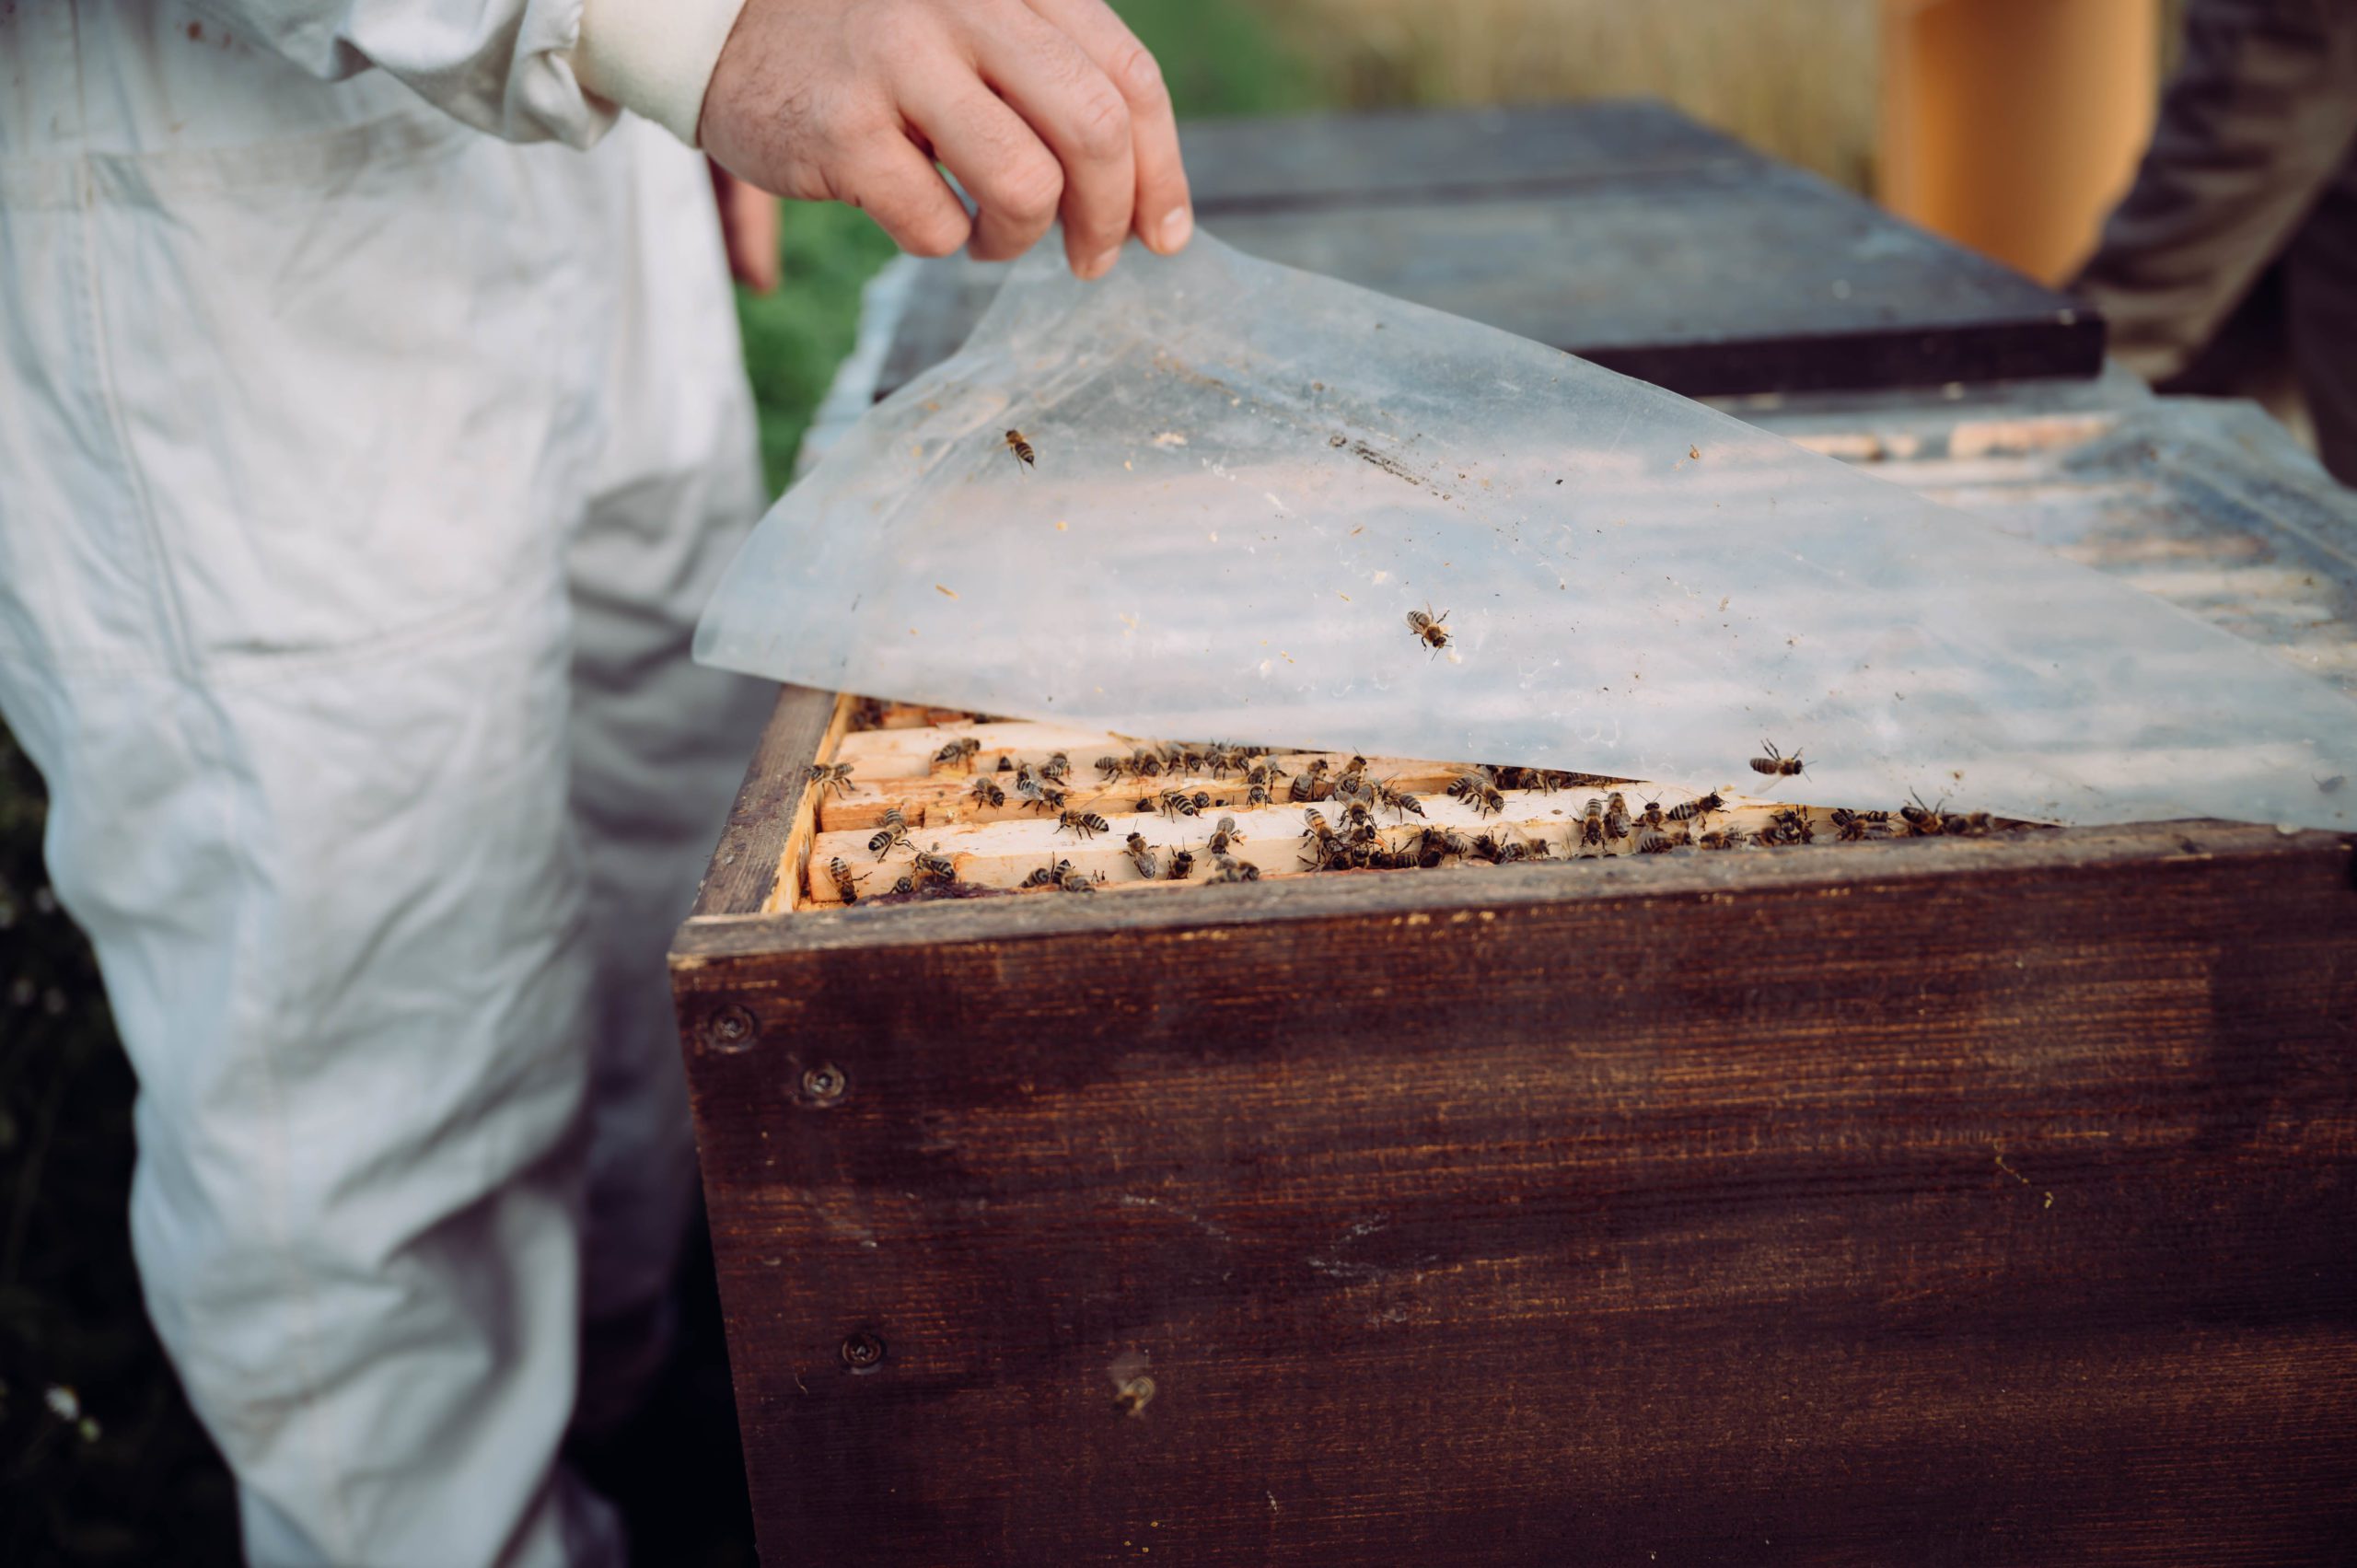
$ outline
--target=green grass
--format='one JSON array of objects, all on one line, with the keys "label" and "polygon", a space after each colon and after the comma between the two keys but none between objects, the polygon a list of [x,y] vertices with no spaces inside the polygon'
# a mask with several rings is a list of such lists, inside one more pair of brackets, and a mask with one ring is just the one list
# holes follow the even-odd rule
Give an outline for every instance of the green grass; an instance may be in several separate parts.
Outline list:
[{"label": "green grass", "polygon": [[[0,1561],[13,1568],[165,1562],[197,1565],[235,1561],[234,1496],[225,1469],[184,1401],[142,1307],[126,1231],[134,1080],[112,1028],[90,950],[49,894],[40,848],[45,805],[39,778],[0,726]],[[737,299],[764,459],[772,489],[782,486],[805,428],[855,331],[859,288],[893,252],[889,240],[862,214],[834,206],[788,205],[783,231],[784,286],[773,296]],[[1238,0],[1135,0],[1120,7],[1161,61],[1182,114],[1273,112],[1313,108],[1320,99],[1318,74],[1275,44],[1253,8]],[[652,1560],[715,1568],[749,1559],[742,1518],[666,1533],[672,1550]],[[63,1419],[49,1407],[51,1389],[72,1390],[81,1415]],[[654,1439],[687,1450],[711,1434],[684,1432]]]}]

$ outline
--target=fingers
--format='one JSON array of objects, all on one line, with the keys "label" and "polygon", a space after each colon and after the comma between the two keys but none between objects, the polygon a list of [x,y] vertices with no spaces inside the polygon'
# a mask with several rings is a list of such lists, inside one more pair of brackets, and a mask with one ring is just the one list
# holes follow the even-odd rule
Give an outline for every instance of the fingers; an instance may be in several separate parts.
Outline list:
[{"label": "fingers", "polygon": [[897,134],[868,138],[842,173],[829,176],[830,196],[866,211],[905,252],[921,257],[948,256],[967,242],[973,227],[966,209],[927,157],[904,136]]},{"label": "fingers", "polygon": [[773,293],[781,282],[780,218],[777,199],[713,164],[712,171],[724,243],[733,279],[760,294]]},{"label": "fingers", "polygon": [[1171,101],[1155,58],[1102,0],[1028,0],[1031,9],[1070,37],[1121,95],[1129,110],[1135,187],[1132,227],[1146,245],[1166,255],[1182,249],[1192,230],[1191,200],[1181,157]]},{"label": "fingers", "polygon": [[1065,170],[1027,121],[993,92],[962,60],[913,70],[904,108],[912,125],[973,198],[977,210],[969,250],[979,261],[1008,260],[1028,250],[1055,218],[1065,192]]},{"label": "fingers", "polygon": [[1061,209],[1068,261],[1076,276],[1094,279],[1109,270],[1131,229],[1136,183],[1132,155],[1132,125],[1128,101],[1074,39],[1020,5],[1009,5],[977,35],[978,65],[983,79],[1023,120],[1062,167]]}]

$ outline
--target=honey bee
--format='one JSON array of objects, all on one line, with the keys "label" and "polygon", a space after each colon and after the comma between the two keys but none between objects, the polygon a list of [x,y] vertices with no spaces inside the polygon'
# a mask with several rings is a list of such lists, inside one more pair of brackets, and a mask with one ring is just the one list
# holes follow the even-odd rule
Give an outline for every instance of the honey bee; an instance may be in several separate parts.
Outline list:
[{"label": "honey bee", "polygon": [[1353,836],[1371,836],[1375,830],[1372,809],[1365,802],[1353,800],[1347,805],[1342,814],[1343,823]]},{"label": "honey bee", "polygon": [[1059,890],[1067,893],[1090,893],[1104,881],[1102,874],[1086,875],[1070,867],[1068,864],[1055,883]]},{"label": "honey bee", "polygon": [[913,877],[904,875],[897,879],[890,890],[892,895],[907,895],[914,892],[916,884]]},{"label": "honey bee", "polygon": [[1086,840],[1109,830],[1110,825],[1105,818],[1097,814],[1077,809],[1069,809],[1060,812],[1056,832],[1072,831],[1078,838]]},{"label": "honey bee", "polygon": [[1264,781],[1257,781],[1250,784],[1248,789],[1244,804],[1248,807],[1263,807],[1272,804],[1269,784]]},{"label": "honey bee", "polygon": [[1452,797],[1475,809],[1478,815],[1488,816],[1502,813],[1504,803],[1503,796],[1489,777],[1478,771],[1469,771],[1458,775],[1447,787],[1446,793]]},{"label": "honey bee", "polygon": [[1021,470],[1028,470],[1036,466],[1036,455],[1033,447],[1018,429],[1010,428],[1004,432],[1004,444],[1017,461]]},{"label": "honey bee", "polygon": [[1446,858],[1464,858],[1471,853],[1471,842],[1462,833],[1447,828],[1428,826],[1422,830],[1416,842],[1418,865],[1435,865]]},{"label": "honey bee", "polygon": [[953,859],[940,854],[940,847],[937,842],[928,851],[915,853],[912,857],[912,867],[918,877],[953,884],[958,880],[957,867]]},{"label": "honey bee", "polygon": [[1830,819],[1836,830],[1838,839],[1844,842],[1857,842],[1881,836],[1887,830],[1888,813],[1884,811],[1859,812],[1844,808],[1836,808],[1830,812]]},{"label": "honey bee", "polygon": [[1157,776],[1162,771],[1162,762],[1158,754],[1152,749],[1141,747],[1132,749],[1130,766],[1134,776],[1144,778]]},{"label": "honey bee", "polygon": [[1067,753],[1057,751],[1039,769],[1041,779],[1062,784],[1068,784],[1071,772],[1071,765]]},{"label": "honey bee", "polygon": [[1429,603],[1423,610],[1408,611],[1406,621],[1412,631],[1434,654],[1447,647],[1451,639],[1444,626],[1449,612],[1444,611],[1437,616],[1432,615]]},{"label": "honey bee", "polygon": [[1646,826],[1640,828],[1635,840],[1635,852],[1640,854],[1666,854],[1677,845],[1670,835],[1657,828]]},{"label": "honey bee", "polygon": [[858,879],[842,858],[838,856],[830,859],[827,869],[842,902],[848,905],[856,903],[858,897]]},{"label": "honey bee", "polygon": [[1028,873],[1018,886],[1018,890],[1030,890],[1035,889],[1057,886],[1064,876],[1073,870],[1070,861],[1051,859],[1048,864]]},{"label": "honey bee", "polygon": [[1331,766],[1325,758],[1311,760],[1299,775],[1295,776],[1289,788],[1289,799],[1296,803],[1322,799],[1331,791],[1324,777]]},{"label": "honey bee", "polygon": [[1223,816],[1219,819],[1206,847],[1215,856],[1227,854],[1235,843],[1244,842],[1245,836],[1237,827],[1233,816]]},{"label": "honey bee", "polygon": [[1643,807],[1638,820],[1640,827],[1658,832],[1666,831],[1664,811],[1657,801],[1647,801]]},{"label": "honey bee", "polygon": [[1807,844],[1815,842],[1814,828],[1808,813],[1801,808],[1794,807],[1777,811],[1772,815],[1770,826],[1758,835],[1758,842],[1766,844]]},{"label": "honey bee", "polygon": [[1191,874],[1196,857],[1191,849],[1177,848],[1171,851],[1167,867],[1168,880],[1178,881],[1188,880]]},{"label": "honey bee", "polygon": [[1606,830],[1605,802],[1599,797],[1590,797],[1585,804],[1584,814],[1575,828],[1575,845],[1582,854],[1592,847],[1598,855],[1606,853]]},{"label": "honey bee", "polygon": [[1714,791],[1681,803],[1670,808],[1666,814],[1669,819],[1681,822],[1702,818],[1724,809],[1725,804],[1721,795]]},{"label": "honey bee", "polygon": [[1153,881],[1158,874],[1159,865],[1156,854],[1141,833],[1133,831],[1128,835],[1124,853],[1134,866],[1142,879]]},{"label": "honey bee", "polygon": [[970,771],[973,759],[981,749],[981,742],[973,737],[955,738],[939,749],[931,759],[932,771],[960,767]]},{"label": "honey bee", "polygon": [[1631,826],[1625,796],[1621,792],[1614,791],[1608,795],[1605,807],[1606,838],[1616,842],[1629,836]]},{"label": "honey bee", "polygon": [[1746,842],[1746,836],[1740,830],[1728,829],[1704,831],[1697,841],[1701,848],[1709,851],[1720,851],[1738,849]]},{"label": "honey bee", "polygon": [[1946,834],[1963,836],[1984,836],[1991,830],[1991,819],[1989,812],[1980,811],[1946,815],[1943,830]]},{"label": "honey bee", "polygon": [[1004,789],[990,778],[977,776],[967,793],[969,799],[979,807],[1000,807],[1004,806],[1006,798]]},{"label": "honey bee", "polygon": [[847,795],[851,786],[852,765],[847,763],[814,763],[808,766],[807,776],[808,784],[814,787],[822,797],[830,791],[840,795]]},{"label": "honey bee", "polygon": [[1259,867],[1249,863],[1243,863],[1225,855],[1217,855],[1217,870],[1207,881],[1213,884],[1229,884],[1258,881],[1261,875]]},{"label": "honey bee", "polygon": [[1946,819],[1941,809],[1945,803],[1944,799],[1938,806],[1927,805],[1921,800],[1920,795],[1910,792],[1910,802],[1899,808],[1910,836],[1933,836],[1944,832]]},{"label": "honey bee", "polygon": [[1782,756],[1772,742],[1763,741],[1765,755],[1749,759],[1748,765],[1755,772],[1771,776],[1794,776],[1803,772],[1805,765],[1797,752],[1790,757]]},{"label": "honey bee", "polygon": [[1181,817],[1195,817],[1211,803],[1208,794],[1201,791],[1190,796],[1183,791],[1175,788],[1163,790],[1156,799],[1156,807],[1160,812],[1175,820]]},{"label": "honey bee", "polygon": [[884,827],[868,841],[867,847],[880,862],[893,850],[908,843],[909,826],[900,808],[895,806],[887,807],[883,819]]},{"label": "honey bee", "polygon": [[1109,785],[1124,775],[1126,770],[1122,760],[1107,754],[1096,760],[1094,765],[1102,781]]},{"label": "honey bee", "polygon": [[1402,819],[1410,815],[1423,819],[1425,814],[1420,803],[1412,794],[1398,789],[1391,780],[1376,781],[1373,786],[1373,795],[1377,804],[1392,811]]},{"label": "honey bee", "polygon": [[1289,776],[1287,771],[1272,759],[1264,758],[1250,768],[1247,781],[1257,784],[1271,784]]}]

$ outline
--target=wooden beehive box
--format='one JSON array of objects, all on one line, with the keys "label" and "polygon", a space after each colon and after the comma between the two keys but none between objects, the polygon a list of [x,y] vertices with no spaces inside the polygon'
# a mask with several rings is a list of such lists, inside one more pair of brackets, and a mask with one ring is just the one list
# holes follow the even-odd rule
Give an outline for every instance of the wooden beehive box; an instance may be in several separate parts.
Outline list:
[{"label": "wooden beehive box", "polygon": [[[962,822],[964,773],[928,784],[911,764],[946,734],[1037,749],[1078,738],[1020,726],[853,733],[852,702],[789,688],[673,961],[757,1516],[769,1559],[819,1562],[1546,1563],[1614,1560],[2288,1561],[2328,1556],[2356,1521],[2357,889],[2342,838],[2212,823],[1879,841],[1463,867],[1292,875],[1226,886],[1145,885],[1124,861],[1101,888],[841,906],[811,900],[805,868],[833,851],[872,882],[908,867],[908,849],[865,854],[879,797],[923,802],[914,836],[979,879],[1004,882],[1029,859],[1097,853],[1131,828],[1200,842],[1208,825],[1144,816],[1080,848],[1042,822]],[[884,772],[820,811],[807,768],[840,756]],[[1298,858],[1294,842],[1254,830],[1240,849]],[[1542,836],[1536,795],[1504,814]]]},{"label": "wooden beehive box", "polygon": [[[1753,832],[1784,802],[1807,802],[1814,844],[1578,856],[1572,825],[1596,785],[1508,799],[1512,840],[1548,842],[1545,863],[1303,873],[1302,805],[1255,814],[1235,775],[1200,778],[1207,818],[1136,812],[1167,780],[1094,791],[1103,739],[900,709],[880,732],[832,692],[785,691],[672,960],[758,1525],[769,1562],[828,1564],[1829,1562],[2343,1562],[2357,1527],[2357,883],[2345,837],[2210,822],[1840,842],[1825,802],[1728,766],[1757,797],[1713,821]],[[2231,412],[2150,403],[2109,379],[1899,399],[1749,400],[1737,412],[2142,586],[2343,685],[2357,686],[2357,506]],[[1034,766],[1062,749],[1109,832],[1085,842],[923,761],[957,735]],[[1717,329],[1659,339],[1702,384],[1799,386],[1861,345],[1821,319],[1770,381],[1702,374]],[[1093,889],[895,899],[888,890],[936,842],[966,888],[1019,881],[1053,857]],[[1493,169],[1493,203],[1615,201],[1569,141],[1562,168]],[[1376,760],[1426,805],[1425,822],[1378,812],[1385,847],[1457,816],[1442,766]],[[945,294],[901,322],[893,364],[946,353],[970,299]],[[1200,848],[1194,885],[1145,884],[1120,852],[1127,831]],[[1261,879],[1214,885],[1206,840],[1227,813]],[[841,759],[861,785],[819,806],[807,768]],[[915,842],[867,853],[888,792]],[[2014,329],[1918,338],[1942,354],[1974,354]],[[1715,213],[1710,160],[1669,193]],[[1414,221],[1456,237],[1457,217],[1420,196]],[[2086,348],[2049,313],[2046,350]],[[830,902],[839,856],[863,901]],[[2021,374],[2004,355],[1949,374]]]}]

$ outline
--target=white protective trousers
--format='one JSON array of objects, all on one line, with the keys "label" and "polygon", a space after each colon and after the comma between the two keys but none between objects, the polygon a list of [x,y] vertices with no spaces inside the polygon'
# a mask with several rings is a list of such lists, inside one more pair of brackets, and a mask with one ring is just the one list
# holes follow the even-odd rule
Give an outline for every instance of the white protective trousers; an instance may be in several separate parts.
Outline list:
[{"label": "white protective trousers", "polygon": [[140,1087],[132,1231],[149,1309],[197,1410],[235,1469],[252,1562],[434,1567],[619,1561],[614,1516],[557,1462],[575,1405],[618,1404],[654,1353],[694,1167],[661,954],[721,822],[768,693],[688,664],[691,619],[761,500],[753,427],[708,180],[694,152],[632,120],[590,150],[511,145],[462,124],[381,70],[331,84],[166,0],[23,0],[0,11],[0,710],[52,790],[47,860],[60,899],[92,937]]}]

